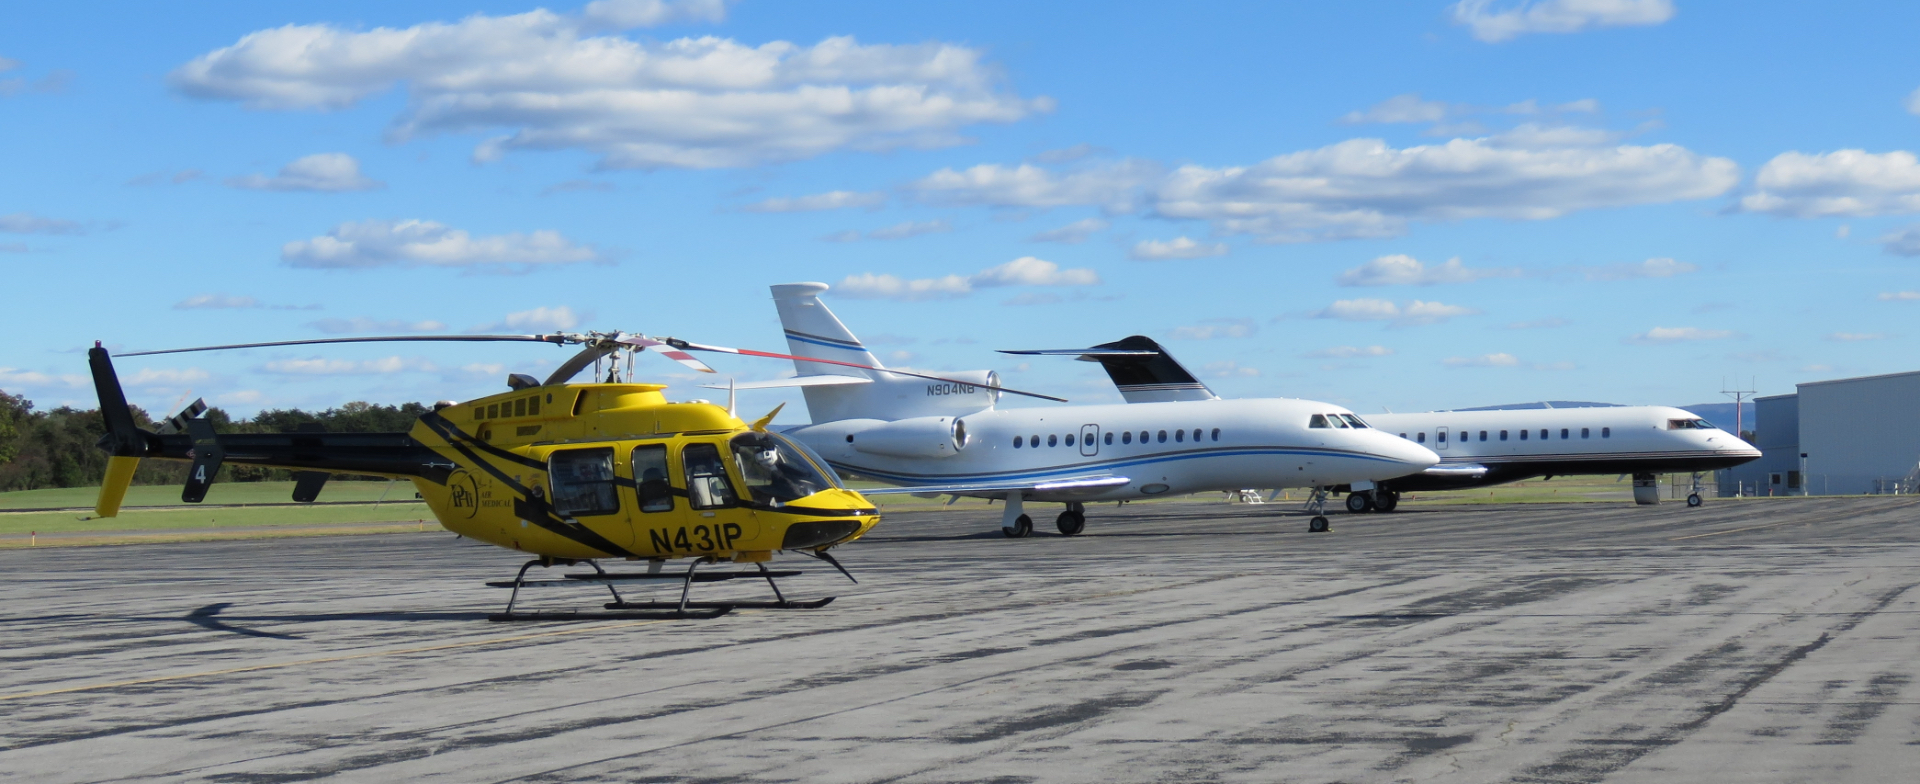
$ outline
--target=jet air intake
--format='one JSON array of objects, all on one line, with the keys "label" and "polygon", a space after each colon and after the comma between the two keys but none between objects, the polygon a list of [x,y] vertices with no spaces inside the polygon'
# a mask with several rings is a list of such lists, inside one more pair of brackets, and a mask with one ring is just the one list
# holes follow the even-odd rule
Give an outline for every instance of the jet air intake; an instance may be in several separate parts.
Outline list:
[{"label": "jet air intake", "polygon": [[964,420],[954,417],[918,417],[879,424],[850,434],[847,441],[855,451],[870,454],[900,457],[949,457],[959,453],[966,446],[968,438]]}]

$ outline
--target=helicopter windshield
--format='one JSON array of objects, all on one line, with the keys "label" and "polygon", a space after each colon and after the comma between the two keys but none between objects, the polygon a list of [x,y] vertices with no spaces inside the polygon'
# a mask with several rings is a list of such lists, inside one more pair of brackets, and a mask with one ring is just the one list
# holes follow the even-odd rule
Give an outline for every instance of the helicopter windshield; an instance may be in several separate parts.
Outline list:
[{"label": "helicopter windshield", "polygon": [[779,505],[829,489],[833,485],[791,443],[773,434],[761,432],[749,432],[735,436],[730,443],[745,480],[746,488],[755,502]]}]

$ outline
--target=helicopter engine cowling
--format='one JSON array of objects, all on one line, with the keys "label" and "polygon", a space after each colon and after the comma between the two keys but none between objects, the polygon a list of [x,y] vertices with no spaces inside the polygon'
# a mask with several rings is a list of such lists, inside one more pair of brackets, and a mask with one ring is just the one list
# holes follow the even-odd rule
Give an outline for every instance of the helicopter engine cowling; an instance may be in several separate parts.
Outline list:
[{"label": "helicopter engine cowling", "polygon": [[847,441],[855,451],[870,454],[901,457],[951,457],[965,449],[968,437],[964,420],[956,417],[935,416],[913,418],[881,423],[848,434]]}]

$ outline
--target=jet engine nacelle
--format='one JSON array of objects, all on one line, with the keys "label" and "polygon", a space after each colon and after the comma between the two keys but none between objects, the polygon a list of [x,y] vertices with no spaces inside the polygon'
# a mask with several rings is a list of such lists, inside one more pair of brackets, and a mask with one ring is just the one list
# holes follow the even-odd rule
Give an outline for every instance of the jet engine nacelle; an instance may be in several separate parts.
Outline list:
[{"label": "jet engine nacelle", "polygon": [[956,417],[921,417],[885,422],[876,422],[871,426],[848,433],[846,442],[856,451],[869,454],[900,457],[951,457],[965,448],[968,438],[964,421]]}]

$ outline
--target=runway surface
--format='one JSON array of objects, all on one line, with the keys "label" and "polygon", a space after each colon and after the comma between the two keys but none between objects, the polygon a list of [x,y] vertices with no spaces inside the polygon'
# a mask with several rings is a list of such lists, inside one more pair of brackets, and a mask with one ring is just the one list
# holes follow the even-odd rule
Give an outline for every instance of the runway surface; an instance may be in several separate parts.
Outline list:
[{"label": "runway surface", "polygon": [[[1334,533],[1309,535],[1296,507],[1181,504],[1090,509],[1086,535],[1003,540],[994,508],[892,514],[868,539],[836,551],[862,581],[856,586],[802,558],[789,595],[842,597],[820,611],[742,611],[714,621],[488,624],[506,595],[480,583],[509,578],[521,558],[442,533],[0,552],[0,779],[24,781],[784,781],[879,782],[1171,781],[1876,782],[1912,779],[1920,757],[1920,499],[1883,497],[1710,502],[1700,509],[1602,504],[1414,508],[1388,515],[1334,516]],[[586,586],[527,594],[538,608],[596,608],[606,593]],[[764,585],[700,585],[702,595],[760,598]]]}]

